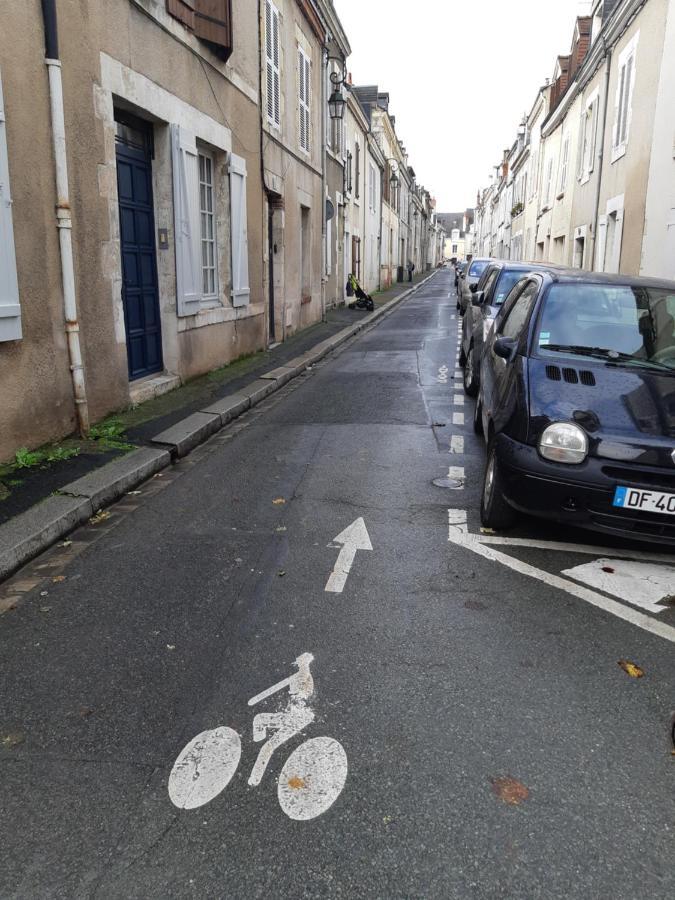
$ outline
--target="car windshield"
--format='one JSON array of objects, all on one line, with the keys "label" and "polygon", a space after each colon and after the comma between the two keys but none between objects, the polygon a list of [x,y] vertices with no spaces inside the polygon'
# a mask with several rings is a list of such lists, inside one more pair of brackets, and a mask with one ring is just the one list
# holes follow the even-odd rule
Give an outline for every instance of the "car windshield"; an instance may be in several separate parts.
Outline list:
[{"label": "car windshield", "polygon": [[501,306],[504,302],[515,284],[528,273],[520,270],[518,271],[503,271],[500,277],[496,287],[491,305],[496,306]]},{"label": "car windshield", "polygon": [[481,276],[484,271],[487,267],[489,263],[488,261],[476,261],[472,263],[468,273],[469,277],[477,277]]},{"label": "car windshield", "polygon": [[611,284],[553,284],[545,298],[539,320],[537,336],[538,351],[545,356],[566,354],[605,359],[608,363],[643,366],[675,373],[675,291],[634,286],[618,286]]}]

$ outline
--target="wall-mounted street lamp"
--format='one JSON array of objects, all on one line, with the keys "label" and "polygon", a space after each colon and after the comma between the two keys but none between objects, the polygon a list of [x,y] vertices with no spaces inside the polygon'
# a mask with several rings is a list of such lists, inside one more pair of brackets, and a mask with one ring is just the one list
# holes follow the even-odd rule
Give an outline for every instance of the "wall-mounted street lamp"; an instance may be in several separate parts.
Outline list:
[{"label": "wall-mounted street lamp", "polygon": [[342,91],[342,86],[347,82],[347,73],[344,61],[339,57],[328,56],[327,61],[328,65],[332,61],[340,63],[342,68],[342,72],[331,71],[329,75],[333,87],[333,91],[330,96],[328,102],[330,116],[332,120],[342,120],[344,116],[346,101]]},{"label": "wall-mounted street lamp", "polygon": [[390,184],[393,189],[397,188],[400,182],[398,175],[398,161],[394,158],[388,158],[386,161],[388,164],[391,163],[390,170],[391,168]]}]

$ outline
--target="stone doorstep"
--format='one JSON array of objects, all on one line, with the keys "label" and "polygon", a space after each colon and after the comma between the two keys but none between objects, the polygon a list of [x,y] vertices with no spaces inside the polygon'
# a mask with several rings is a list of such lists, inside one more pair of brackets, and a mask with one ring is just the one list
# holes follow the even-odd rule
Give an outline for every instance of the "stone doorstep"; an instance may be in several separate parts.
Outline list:
[{"label": "stone doorstep", "polygon": [[166,450],[150,448],[141,448],[117,459],[60,489],[59,494],[88,498],[91,502],[94,512],[111,503],[159,471],[169,466],[171,462],[170,453]]},{"label": "stone doorstep", "polygon": [[50,497],[0,526],[0,579],[5,578],[76,527],[89,519],[93,513],[91,500],[85,497],[61,496],[57,495]]},{"label": "stone doorstep", "polygon": [[150,376],[130,383],[129,390],[130,401],[132,406],[137,406],[170,392],[181,386],[181,380],[179,376],[170,374],[161,374],[154,376]]}]

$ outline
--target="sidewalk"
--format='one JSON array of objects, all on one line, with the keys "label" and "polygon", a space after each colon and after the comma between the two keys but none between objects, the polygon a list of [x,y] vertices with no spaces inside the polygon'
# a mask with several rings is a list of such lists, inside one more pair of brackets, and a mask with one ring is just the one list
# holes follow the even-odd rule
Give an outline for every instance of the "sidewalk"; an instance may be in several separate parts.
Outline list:
[{"label": "sidewalk", "polygon": [[0,466],[0,486],[8,485],[0,495],[0,581],[106,505],[113,502],[202,442],[362,329],[387,314],[402,299],[431,277],[434,272],[415,277],[412,285],[406,282],[374,296],[376,310],[372,313],[342,307],[327,311],[326,321],[310,327],[272,349],[262,351],[195,380],[163,396],[111,417],[91,431],[97,436],[84,442],[71,438],[50,449],[43,465],[33,464],[12,472]]}]

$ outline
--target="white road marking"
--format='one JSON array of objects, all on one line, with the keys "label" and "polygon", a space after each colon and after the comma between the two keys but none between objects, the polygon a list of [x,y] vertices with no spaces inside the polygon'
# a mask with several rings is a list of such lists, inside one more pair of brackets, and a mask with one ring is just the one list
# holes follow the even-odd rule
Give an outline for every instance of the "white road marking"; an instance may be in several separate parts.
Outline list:
[{"label": "white road marking", "polygon": [[454,412],[453,415],[453,425],[465,425],[465,416],[463,412]]},{"label": "white road marking", "polygon": [[455,394],[453,398],[453,402],[455,406],[464,406],[465,404],[465,399],[464,395],[460,394]]},{"label": "white road marking", "polygon": [[464,454],[464,437],[460,435],[452,435],[450,443],[450,453],[455,454]]},{"label": "white road marking", "polygon": [[473,552],[493,562],[497,562],[518,573],[534,578],[551,587],[562,590],[584,601],[642,629],[675,643],[675,628],[659,621],[639,611],[572,582],[493,549],[475,536],[468,534],[466,511],[456,510],[449,510],[449,528],[448,541]]},{"label": "white road marking", "polygon": [[439,368],[439,372],[438,379],[439,383],[447,384],[448,380],[449,370],[448,366],[444,365]]},{"label": "white road marking", "polygon": [[340,543],[342,547],[334,569],[330,576],[325,588],[325,592],[341,593],[344,589],[358,550],[372,551],[373,547],[363,518],[358,518],[355,522],[337,536],[329,546]]},{"label": "white road marking", "polygon": [[675,568],[671,567],[651,565],[647,563],[607,558],[601,558],[589,563],[565,570],[562,574],[584,584],[615,596],[643,609],[656,614],[663,613],[667,607],[660,605],[663,601],[675,596]]},{"label": "white road marking", "polygon": [[195,809],[209,803],[225,789],[236,772],[241,756],[241,740],[236,731],[226,727],[220,727],[213,730],[201,733],[186,745],[176,761],[170,774],[168,786],[169,797],[175,806],[182,809]]},{"label": "white road marking", "polygon": [[465,480],[465,468],[458,466],[453,466],[449,468],[449,472],[448,477],[452,479],[461,480]]},{"label": "white road marking", "polygon": [[[505,537],[500,535],[490,536],[476,535],[476,540],[485,544],[529,548],[554,551],[569,552],[595,556],[600,556],[608,552],[608,548],[595,546],[553,541],[539,541],[527,539]],[[645,551],[617,549],[612,548],[612,553],[616,558],[642,560],[666,563],[673,563],[673,555],[649,553]]]},{"label": "white road marking", "polygon": [[337,740],[327,737],[318,737],[309,740],[298,747],[290,756],[283,767],[279,777],[277,790],[279,803],[288,817],[296,821],[308,821],[324,813],[330,808],[342,791],[346,782],[348,771],[348,761],[343,747]]}]

